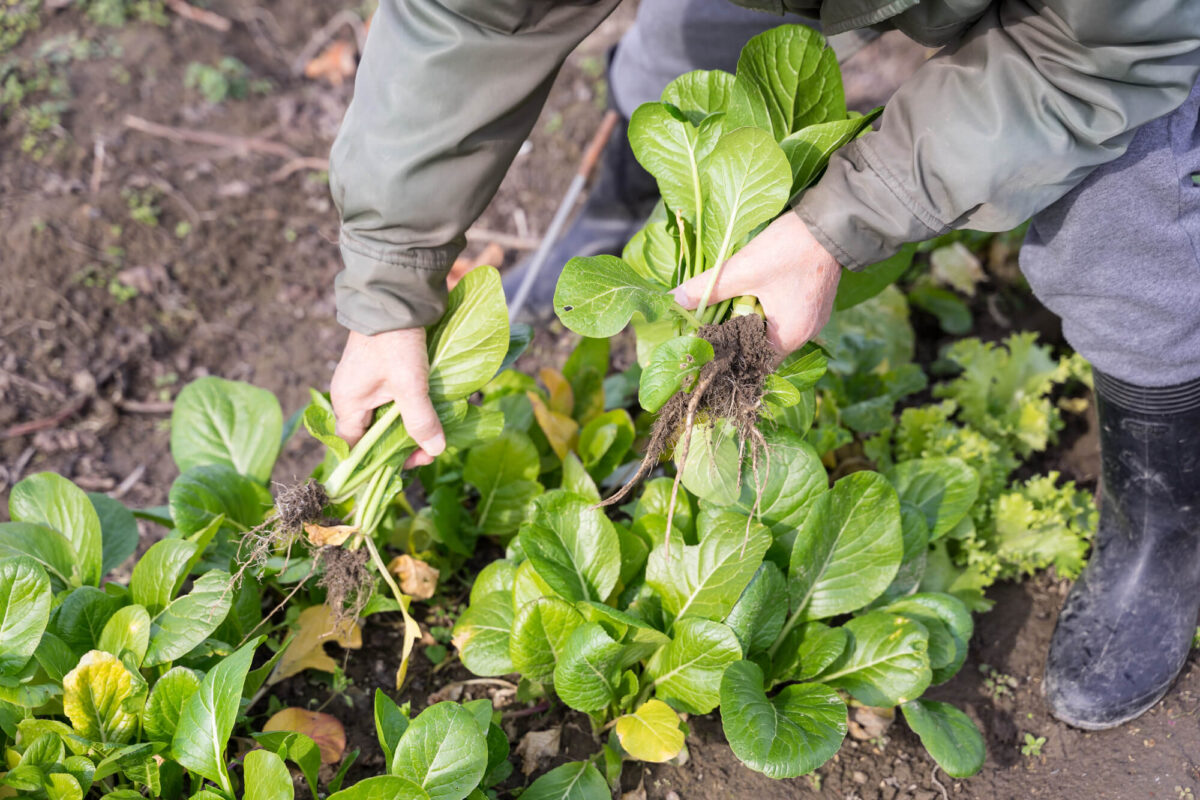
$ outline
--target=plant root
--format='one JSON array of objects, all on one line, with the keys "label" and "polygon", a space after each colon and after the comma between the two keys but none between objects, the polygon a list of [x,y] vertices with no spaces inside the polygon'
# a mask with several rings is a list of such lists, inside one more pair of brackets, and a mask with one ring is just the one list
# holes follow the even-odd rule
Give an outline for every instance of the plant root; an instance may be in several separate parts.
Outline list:
[{"label": "plant root", "polygon": [[307,482],[284,487],[279,490],[275,502],[275,516],[282,527],[289,532],[299,531],[305,523],[322,521],[322,510],[330,501],[322,485],[311,479]]},{"label": "plant root", "polygon": [[601,508],[623,501],[673,447],[677,452],[677,471],[668,514],[669,521],[673,515],[680,477],[685,466],[693,429],[699,420],[727,419],[731,422],[743,446],[750,443],[752,460],[756,474],[758,456],[766,450],[766,442],[757,428],[765,379],[774,369],[777,356],[767,339],[765,321],[760,317],[751,313],[722,323],[702,326],[696,334],[713,345],[714,358],[702,367],[694,386],[681,389],[664,404],[653,427],[644,457],[635,475],[615,493],[601,503]]},{"label": "plant root", "polygon": [[318,556],[324,570],[317,585],[326,590],[326,605],[332,610],[332,620],[336,628],[356,620],[364,609],[374,590],[375,578],[368,566],[370,555],[366,550],[349,550],[339,546],[328,546],[320,549]]}]

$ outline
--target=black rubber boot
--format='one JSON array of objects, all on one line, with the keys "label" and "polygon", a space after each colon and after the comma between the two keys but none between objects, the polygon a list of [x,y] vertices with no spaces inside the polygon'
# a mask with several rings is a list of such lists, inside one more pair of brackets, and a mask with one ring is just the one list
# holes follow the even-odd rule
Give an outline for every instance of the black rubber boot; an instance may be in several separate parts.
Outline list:
[{"label": "black rubber boot", "polygon": [[[642,225],[659,198],[656,181],[637,163],[626,136],[628,120],[622,118],[615,127],[597,167],[592,186],[578,215],[556,243],[539,272],[526,300],[521,321],[540,322],[553,315],[552,301],[558,278],[567,261],[574,257],[606,254],[619,255],[627,242]],[[530,265],[527,259],[503,275],[503,286],[507,300],[512,301]]]},{"label": "black rubber boot", "polygon": [[1095,372],[1095,381],[1102,454],[1102,499],[1099,528],[1087,568],[1071,590],[1057,622],[1048,654],[1043,690],[1053,716],[1071,725],[1090,730],[1114,727],[1143,714],[1164,696],[1186,662],[1200,614],[1200,380],[1170,387],[1141,388]]}]

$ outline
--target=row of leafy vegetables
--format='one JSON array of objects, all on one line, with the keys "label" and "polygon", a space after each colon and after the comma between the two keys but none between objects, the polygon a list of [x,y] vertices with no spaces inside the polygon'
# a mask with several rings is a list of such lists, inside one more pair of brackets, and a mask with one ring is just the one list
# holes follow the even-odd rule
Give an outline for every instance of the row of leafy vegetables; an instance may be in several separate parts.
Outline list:
[{"label": "row of leafy vegetables", "polygon": [[[1088,378],[1076,357],[1058,360],[1025,333],[997,345],[963,338],[943,353],[935,386],[915,360],[909,302],[959,322],[953,297],[919,277],[906,294],[889,283],[917,273],[912,250],[841,283],[835,316],[819,338],[768,376],[758,415],[763,447],[751,457],[735,429],[714,413],[689,422],[690,453],[678,469],[667,460],[621,504],[599,505],[637,471],[640,447],[665,399],[690,390],[712,354],[703,327],[757,312],[752,301],[686,313],[664,292],[672,283],[723,263],[818,175],[830,153],[867,124],[845,110],[835,61],[815,34],[787,25],[750,42],[736,76],[713,72],[684,75],[633,119],[630,140],[663,189],[664,204],[620,258],[577,259],[563,273],[558,303],[564,324],[584,335],[562,367],[531,376],[512,369],[531,332],[508,321],[498,274],[488,266],[469,273],[451,293],[448,315],[428,332],[431,395],[445,423],[449,449],[431,465],[408,473],[402,466],[415,447],[393,408],[385,408],[354,448],[335,435],[331,406],[323,394],[287,421],[273,395],[245,384],[205,377],[181,391],[172,417],[171,452],[180,471],[164,508],[133,510],[46,472],[26,478],[10,493],[10,522],[0,524],[0,730],[5,747],[0,796],[64,798],[292,798],[294,768],[314,797],[475,799],[498,796],[510,775],[509,744],[489,700],[438,703],[414,715],[377,690],[374,713],[387,773],[342,787],[352,756],[321,786],[319,746],[301,731],[253,730],[254,707],[300,664],[314,637],[281,621],[281,607],[326,602],[319,639],[376,612],[400,613],[406,629],[394,687],[401,691],[420,629],[383,555],[394,549],[454,573],[486,539],[505,553],[474,576],[468,605],[453,630],[457,656],[477,676],[519,675],[523,697],[546,696],[588,716],[599,743],[593,759],[561,765],[522,790],[525,800],[608,798],[619,784],[622,761],[671,761],[686,749],[687,715],[719,712],[729,746],[748,767],[780,779],[809,773],[836,754],[847,732],[847,704],[896,707],[946,773],[968,777],[984,763],[983,738],[963,710],[921,696],[962,668],[987,585],[1051,566],[1068,578],[1078,572],[1095,519],[1090,497],[1055,474],[1013,477],[1063,426],[1054,388]],[[311,483],[268,489],[281,448],[301,424],[326,450]],[[633,323],[639,363],[613,372],[609,338]],[[138,519],[167,529],[121,581],[111,576],[138,548]]]}]

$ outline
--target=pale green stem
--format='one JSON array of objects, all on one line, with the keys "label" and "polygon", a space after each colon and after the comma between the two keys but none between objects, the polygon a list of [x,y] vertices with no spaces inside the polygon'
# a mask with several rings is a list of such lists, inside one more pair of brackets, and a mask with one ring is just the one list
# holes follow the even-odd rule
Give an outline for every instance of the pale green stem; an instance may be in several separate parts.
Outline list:
[{"label": "pale green stem", "polygon": [[393,404],[367,431],[363,437],[352,449],[348,458],[337,466],[325,482],[325,488],[331,498],[342,499],[348,494],[346,485],[350,476],[382,436],[401,415],[399,405]]}]

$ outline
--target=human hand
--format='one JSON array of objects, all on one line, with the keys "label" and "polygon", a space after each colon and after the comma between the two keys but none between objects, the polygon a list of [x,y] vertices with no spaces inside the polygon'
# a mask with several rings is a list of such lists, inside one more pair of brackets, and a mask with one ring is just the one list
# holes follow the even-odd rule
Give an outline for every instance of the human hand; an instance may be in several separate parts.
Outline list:
[{"label": "human hand", "polygon": [[331,382],[331,400],[337,423],[335,432],[353,446],[363,435],[371,423],[374,410],[389,402],[395,401],[407,431],[420,447],[405,463],[405,469],[432,463],[434,457],[445,450],[446,442],[440,421],[429,398],[428,385],[429,368],[424,328],[415,328],[390,331],[370,336],[351,331]]},{"label": "human hand", "polygon": [[[801,219],[794,213],[787,213],[776,220],[725,263],[708,301],[709,306],[744,294],[757,297],[766,315],[768,340],[784,356],[801,347],[822,329],[831,315],[840,273],[839,265],[832,255],[813,237]],[[711,269],[677,286],[672,292],[678,303],[688,309],[696,309],[712,275]]]}]

